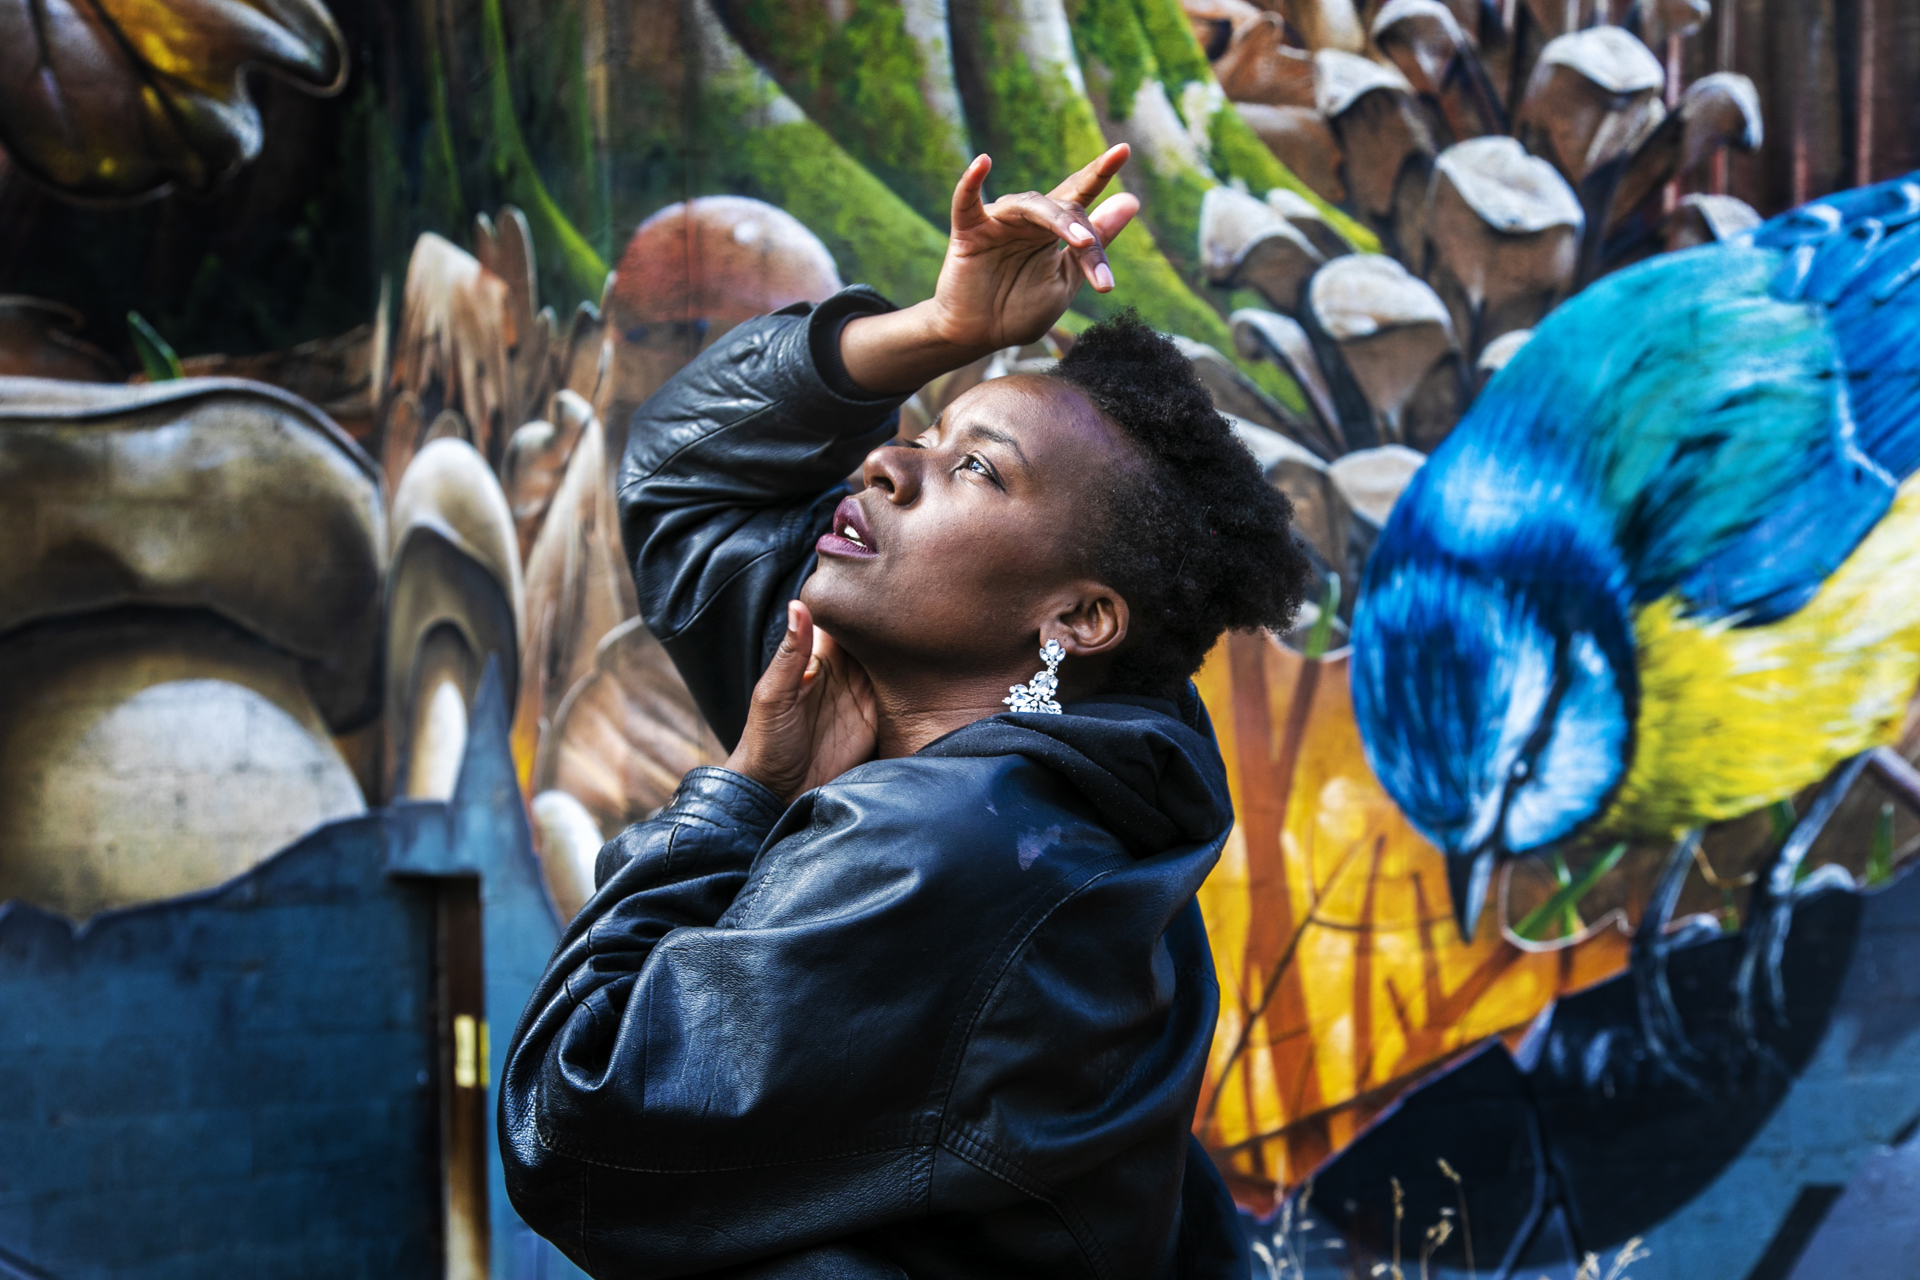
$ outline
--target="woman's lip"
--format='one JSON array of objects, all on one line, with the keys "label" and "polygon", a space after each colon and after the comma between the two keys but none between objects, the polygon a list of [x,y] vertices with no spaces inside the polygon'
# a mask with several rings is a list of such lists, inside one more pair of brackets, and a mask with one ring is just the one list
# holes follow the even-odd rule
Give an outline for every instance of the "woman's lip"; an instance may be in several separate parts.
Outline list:
[{"label": "woman's lip", "polygon": [[834,513],[832,529],[818,540],[816,548],[820,553],[848,558],[873,558],[877,553],[864,513],[855,497],[850,494],[839,503]]},{"label": "woman's lip", "polygon": [[821,536],[816,543],[816,549],[820,554],[851,559],[865,559],[876,558],[876,553],[869,549],[836,534],[830,533]]},{"label": "woman's lip", "polygon": [[860,502],[850,492],[833,511],[833,528],[822,535],[814,547],[822,555],[832,555],[860,560],[869,560],[880,553],[874,545],[874,535],[866,525],[866,512],[860,509]]}]

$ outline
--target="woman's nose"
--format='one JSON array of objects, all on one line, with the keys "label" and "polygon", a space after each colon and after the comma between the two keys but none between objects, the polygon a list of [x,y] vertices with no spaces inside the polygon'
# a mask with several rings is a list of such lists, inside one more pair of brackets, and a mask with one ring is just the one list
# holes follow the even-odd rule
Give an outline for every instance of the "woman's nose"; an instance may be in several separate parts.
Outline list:
[{"label": "woman's nose", "polygon": [[887,444],[872,451],[863,462],[862,477],[864,484],[885,491],[894,505],[910,505],[917,495],[924,458],[923,450]]}]

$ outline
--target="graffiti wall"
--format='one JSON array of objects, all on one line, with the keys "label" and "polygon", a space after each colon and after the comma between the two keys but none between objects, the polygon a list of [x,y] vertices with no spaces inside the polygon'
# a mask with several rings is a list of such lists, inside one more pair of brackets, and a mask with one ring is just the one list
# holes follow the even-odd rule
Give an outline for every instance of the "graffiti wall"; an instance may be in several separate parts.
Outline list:
[{"label": "graffiti wall", "polygon": [[1195,1128],[1236,1194],[1262,1277],[1769,1280],[1920,1274],[1920,897],[1908,867],[1920,843],[1920,356],[1920,21],[1898,0],[0,0],[0,1081],[0,1132],[34,1159],[0,1161],[0,1276],[570,1274],[505,1203],[490,1127],[497,1052],[560,926],[589,894],[598,846],[725,752],[637,610],[611,488],[634,407],[744,318],[865,281],[903,305],[932,293],[954,178],[978,150],[995,157],[990,194],[1040,188],[1116,141],[1144,216],[1112,246],[1116,293],[1087,292],[1041,344],[999,352],[919,389],[900,413],[908,437],[979,381],[1044,365],[1119,304],[1176,336],[1271,481],[1292,499],[1318,592],[1289,635],[1230,634],[1196,677],[1225,754],[1239,822],[1202,895],[1223,1003]]}]

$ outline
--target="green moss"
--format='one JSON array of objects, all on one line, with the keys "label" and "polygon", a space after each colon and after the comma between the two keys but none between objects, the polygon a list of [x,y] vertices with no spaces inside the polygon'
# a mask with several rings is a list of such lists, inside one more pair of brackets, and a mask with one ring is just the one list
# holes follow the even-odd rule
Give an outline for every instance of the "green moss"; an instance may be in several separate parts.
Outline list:
[{"label": "green moss", "polygon": [[[1129,119],[1141,86],[1160,81],[1160,71],[1132,0],[1083,0],[1072,12],[1072,33],[1093,106],[1114,122]],[[1136,154],[1127,173],[1130,185],[1143,198],[1144,214],[1157,242],[1191,289],[1205,288],[1198,247],[1199,208],[1206,193],[1214,184],[1209,175],[1173,157]]]},{"label": "green moss", "polygon": [[579,15],[573,12],[568,18],[560,44],[551,58],[559,117],[555,150],[564,158],[560,169],[567,184],[566,205],[578,214],[580,226],[596,253],[605,261],[613,255],[611,215],[606,169],[595,134],[588,78],[577,52],[585,45]]},{"label": "green moss", "polygon": [[1093,318],[1081,312],[1070,310],[1061,317],[1056,327],[1063,329],[1070,334],[1077,336],[1095,323]]},{"label": "green moss", "polygon": [[1103,91],[1108,115],[1117,122],[1129,118],[1136,95],[1144,82],[1159,75],[1150,47],[1132,8],[1132,0],[1082,0],[1072,9],[1071,26],[1077,54],[1090,79],[1097,75],[1104,78]]},{"label": "green moss", "polygon": [[499,0],[482,0],[482,46],[489,79],[487,103],[490,109],[490,168],[505,198],[518,205],[527,216],[544,278],[549,270],[557,274],[555,297],[598,300],[607,274],[606,262],[577,230],[550,193],[530,156],[514,110],[507,67],[507,53]]},{"label": "green moss", "polygon": [[739,0],[733,26],[754,59],[769,72],[796,103],[855,159],[935,225],[946,224],[953,184],[967,162],[966,141],[956,123],[928,105],[920,90],[926,71],[923,52],[906,29],[904,12],[894,0],[856,0],[844,23],[832,23],[819,3],[797,3],[792,0]]},{"label": "green moss", "polygon": [[1106,142],[1090,103],[1058,65],[1037,69],[1009,31],[1014,19],[982,15],[980,23],[980,68],[986,100],[972,122],[980,149],[992,155],[995,168],[989,182],[989,195],[1028,189],[1046,191],[1105,149]]},{"label": "green moss", "polygon": [[1293,379],[1276,365],[1263,361],[1247,361],[1239,359],[1230,346],[1224,351],[1258,386],[1292,413],[1302,415],[1308,412],[1307,400],[1303,391]]},{"label": "green moss", "polygon": [[698,160],[687,195],[740,193],[784,208],[816,234],[833,256],[844,279],[870,284],[901,306],[931,296],[945,255],[946,238],[808,118],[792,119],[792,106],[779,102],[779,92],[742,60],[740,67],[711,67],[694,117],[703,135],[689,139],[689,157]]},{"label": "green moss", "polygon": [[422,145],[420,206],[428,224],[456,241],[463,234],[467,217],[460,181],[443,56],[431,19],[431,9],[423,17],[429,104],[431,123]]},{"label": "green moss", "polygon": [[1192,293],[1148,235],[1144,226],[1127,230],[1108,250],[1118,287],[1111,293],[1102,295],[1084,287],[1074,302],[1075,308],[1099,319],[1131,305],[1154,327],[1196,339],[1230,353],[1231,335],[1221,316]]},{"label": "green moss", "polygon": [[1201,171],[1185,166],[1158,166],[1150,156],[1134,160],[1134,179],[1145,198],[1147,211],[1157,239],[1186,280],[1197,290],[1205,290],[1204,268],[1199,250],[1200,210],[1206,193],[1218,184]]},{"label": "green moss", "polygon": [[1132,0],[1139,26],[1152,51],[1161,78],[1177,108],[1181,87],[1190,82],[1208,83],[1212,78],[1210,67],[1192,32],[1191,24],[1178,0]]},{"label": "green moss", "polygon": [[901,306],[932,296],[946,249],[946,238],[843,151],[816,125],[804,121],[744,131],[736,141],[730,182],[712,184],[715,189],[751,195],[782,207],[815,232],[833,255],[845,279],[870,284]]},{"label": "green moss", "polygon": [[1357,249],[1364,252],[1380,252],[1380,241],[1372,232],[1321,198],[1279,161],[1228,102],[1213,114],[1209,127],[1213,168],[1223,180],[1239,178],[1250,192],[1261,194],[1278,186],[1300,194],[1316,207],[1334,228]]},{"label": "green moss", "polygon": [[[582,56],[588,41],[582,0],[501,0],[514,114],[526,146],[549,192],[603,260],[612,252],[604,161],[596,138],[589,92],[590,78]],[[551,298],[556,305],[572,306],[573,298]]]}]

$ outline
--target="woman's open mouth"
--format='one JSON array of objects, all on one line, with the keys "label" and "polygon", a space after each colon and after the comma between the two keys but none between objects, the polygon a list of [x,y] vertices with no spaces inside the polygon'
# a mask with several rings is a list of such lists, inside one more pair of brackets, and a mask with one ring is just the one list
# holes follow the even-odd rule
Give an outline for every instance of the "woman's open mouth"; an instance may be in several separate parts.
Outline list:
[{"label": "woman's open mouth", "polygon": [[817,540],[816,549],[820,554],[848,558],[872,558],[878,555],[864,513],[854,495],[849,495],[840,502],[834,513],[832,529]]}]

